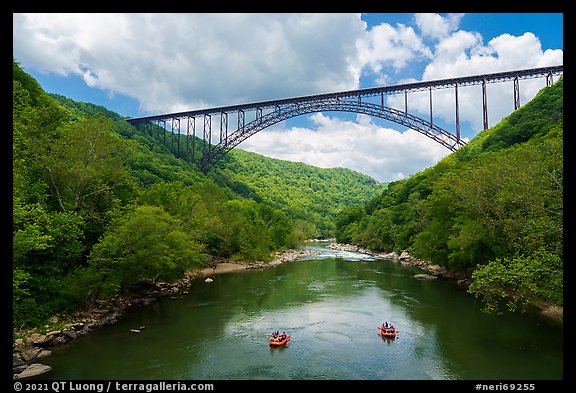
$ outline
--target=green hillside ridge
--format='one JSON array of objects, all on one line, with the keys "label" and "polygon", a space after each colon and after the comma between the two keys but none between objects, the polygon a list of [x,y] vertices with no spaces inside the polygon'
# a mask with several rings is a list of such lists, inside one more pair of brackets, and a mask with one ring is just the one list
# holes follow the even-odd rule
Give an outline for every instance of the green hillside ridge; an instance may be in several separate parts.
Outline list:
[{"label": "green hillside ridge", "polygon": [[[43,326],[47,318],[57,313],[69,312],[115,296],[137,286],[144,280],[177,280],[187,271],[205,266],[213,257],[249,261],[268,261],[274,252],[298,246],[306,238],[333,235],[333,220],[338,210],[352,203],[364,203],[383,190],[372,178],[344,169],[324,169],[272,159],[248,152],[233,151],[212,171],[206,175],[178,156],[177,145],[170,134],[164,145],[164,132],[157,128],[147,132],[138,131],[117,114],[97,105],[76,102],[65,97],[46,93],[35,79],[22,70],[14,59],[13,75],[13,325],[15,329],[28,326]],[[201,141],[197,141],[196,149],[199,154]]]},{"label": "green hillside ridge", "polygon": [[342,168],[321,169],[309,165],[265,157],[255,153],[235,149],[230,152],[226,163],[215,170],[215,182],[228,186],[239,193],[245,193],[252,198],[283,210],[292,218],[310,229],[308,238],[326,238],[334,235],[334,220],[336,213],[344,207],[368,201],[386,187],[385,183],[378,186],[373,178],[348,169]]},{"label": "green hillside ridge", "polygon": [[487,311],[499,312],[504,304],[512,311],[542,301],[557,305],[563,305],[563,78],[552,86],[544,88],[529,102],[505,118],[496,126],[481,132],[464,147],[441,160],[438,164],[401,181],[390,183],[386,190],[369,202],[341,210],[336,217],[336,237],[339,242],[355,244],[377,251],[396,251],[407,250],[414,256],[452,269],[471,273],[472,281],[469,291],[484,299]]}]

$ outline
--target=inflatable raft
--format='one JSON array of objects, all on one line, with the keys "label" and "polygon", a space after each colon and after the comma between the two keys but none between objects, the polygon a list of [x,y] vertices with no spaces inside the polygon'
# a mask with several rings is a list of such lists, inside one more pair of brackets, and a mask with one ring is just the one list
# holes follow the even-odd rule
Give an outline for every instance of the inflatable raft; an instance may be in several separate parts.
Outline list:
[{"label": "inflatable raft", "polygon": [[270,346],[280,346],[284,345],[290,340],[291,336],[289,335],[287,335],[285,339],[280,341],[275,340],[277,339],[269,338],[269,342]]},{"label": "inflatable raft", "polygon": [[383,337],[391,338],[395,338],[396,337],[397,329],[388,329],[381,327],[383,326],[378,326],[378,333]]}]

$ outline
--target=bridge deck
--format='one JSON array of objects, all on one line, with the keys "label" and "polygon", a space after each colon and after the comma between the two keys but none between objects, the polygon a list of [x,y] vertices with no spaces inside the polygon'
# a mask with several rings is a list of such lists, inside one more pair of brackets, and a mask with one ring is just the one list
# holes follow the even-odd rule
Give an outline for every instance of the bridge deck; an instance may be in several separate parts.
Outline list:
[{"label": "bridge deck", "polygon": [[[189,154],[202,171],[207,171],[228,152],[250,136],[278,122],[307,113],[329,111],[338,111],[362,113],[392,121],[417,131],[454,151],[465,144],[460,135],[458,87],[482,84],[483,112],[484,129],[488,128],[488,112],[486,84],[514,81],[514,110],[520,107],[519,80],[546,77],[547,86],[552,83],[552,76],[563,74],[563,65],[428,81],[304,96],[172,113],[125,119],[134,125],[157,122],[159,128],[163,131],[165,144],[167,122],[171,123],[171,143],[174,144],[174,135],[177,135],[178,157],[180,156],[181,119],[185,119],[186,141],[185,157],[188,161]],[[442,89],[454,88],[455,102],[455,132],[446,131],[433,123],[432,90]],[[425,91],[430,91],[429,121],[408,113],[407,93]],[[404,111],[384,106],[384,95],[400,94],[404,94],[405,106]],[[202,134],[202,153],[197,162],[194,145],[197,129]],[[362,98],[378,96],[382,97],[379,104],[371,103]],[[213,145],[212,136],[216,134],[219,127],[219,141]],[[203,117],[200,124],[196,126],[196,117]],[[192,150],[189,149],[189,142],[192,134]],[[245,111],[251,114],[252,118],[246,116]],[[212,115],[216,123],[213,126]]]},{"label": "bridge deck", "polygon": [[249,103],[179,112],[141,117],[134,117],[126,120],[132,124],[164,119],[179,118],[218,114],[225,112],[230,113],[258,108],[264,109],[286,104],[329,99],[338,98],[343,99],[348,98],[373,96],[382,94],[387,95],[423,91],[431,89],[442,89],[454,87],[477,85],[484,83],[497,83],[519,79],[527,79],[559,74],[563,73],[563,65],[537,68],[469,76],[396,85],[320,94]]}]

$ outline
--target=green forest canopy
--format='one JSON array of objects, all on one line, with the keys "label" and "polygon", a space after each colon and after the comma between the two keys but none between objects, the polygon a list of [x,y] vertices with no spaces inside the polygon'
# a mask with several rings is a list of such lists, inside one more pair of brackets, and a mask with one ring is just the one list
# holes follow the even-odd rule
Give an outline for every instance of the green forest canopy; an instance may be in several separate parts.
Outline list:
[{"label": "green forest canopy", "polygon": [[559,305],[563,305],[563,83],[561,79],[494,127],[478,134],[467,146],[441,160],[438,164],[407,179],[379,186],[372,178],[343,168],[325,169],[265,157],[240,150],[232,150],[207,176],[179,157],[175,143],[162,144],[160,131],[139,132],[116,113],[95,105],[44,92],[40,85],[14,61],[13,87],[13,327],[42,325],[50,315],[77,309],[130,289],[144,279],[176,280],[188,270],[205,265],[213,257],[252,261],[269,259],[274,251],[295,247],[306,238],[336,236],[337,240],[379,251],[408,250],[416,257],[472,274],[470,291],[483,298],[488,310],[496,311],[503,302],[511,309],[542,300]]},{"label": "green forest canopy", "polygon": [[272,159],[239,150],[232,151],[220,165],[206,176],[193,165],[179,158],[175,143],[161,143],[161,132],[139,132],[117,114],[102,107],[87,103],[79,103],[62,96],[45,93],[39,84],[14,61],[13,71],[13,327],[42,326],[50,315],[89,306],[96,301],[108,299],[131,288],[144,279],[176,280],[188,270],[204,266],[211,258],[220,257],[233,260],[266,261],[277,251],[296,247],[306,238],[333,236],[336,212],[352,203],[365,203],[385,188],[369,177],[346,169],[321,169],[302,164]]},{"label": "green forest canopy", "polygon": [[487,311],[499,311],[502,302],[512,309],[544,300],[555,305],[563,305],[563,79],[540,91],[535,98],[502,120],[498,125],[481,132],[464,147],[443,159],[436,165],[409,178],[388,184],[387,189],[367,203],[341,209],[336,218],[336,237],[339,242],[356,244],[377,251],[394,251],[409,250],[413,256],[456,270],[466,271],[472,274],[471,292],[484,299]]}]

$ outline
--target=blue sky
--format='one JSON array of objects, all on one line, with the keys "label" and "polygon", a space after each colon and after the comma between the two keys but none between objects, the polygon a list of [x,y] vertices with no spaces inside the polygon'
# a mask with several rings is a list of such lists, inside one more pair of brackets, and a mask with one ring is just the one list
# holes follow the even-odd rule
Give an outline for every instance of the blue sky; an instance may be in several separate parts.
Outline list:
[{"label": "blue sky", "polygon": [[[563,64],[563,15],[550,13],[490,14],[405,14],[13,14],[13,55],[46,91],[103,106],[125,116],[140,116],[319,93],[552,65]],[[426,137],[392,123],[353,114],[341,115],[322,113],[297,118],[263,131],[242,143],[239,147],[265,155],[325,167],[343,166],[365,173],[381,181],[391,181],[406,177],[433,165],[450,152]],[[475,89],[459,92],[463,137],[471,138],[481,130],[481,114],[478,108],[480,95]],[[511,87],[492,85],[488,93],[490,126],[512,111]],[[448,92],[434,92],[434,122],[448,129],[453,126],[453,99]],[[527,103],[543,85],[543,81],[521,81],[521,104]],[[409,96],[409,111],[426,118],[428,107],[427,96]],[[401,106],[400,97],[392,97],[387,105]]]}]

